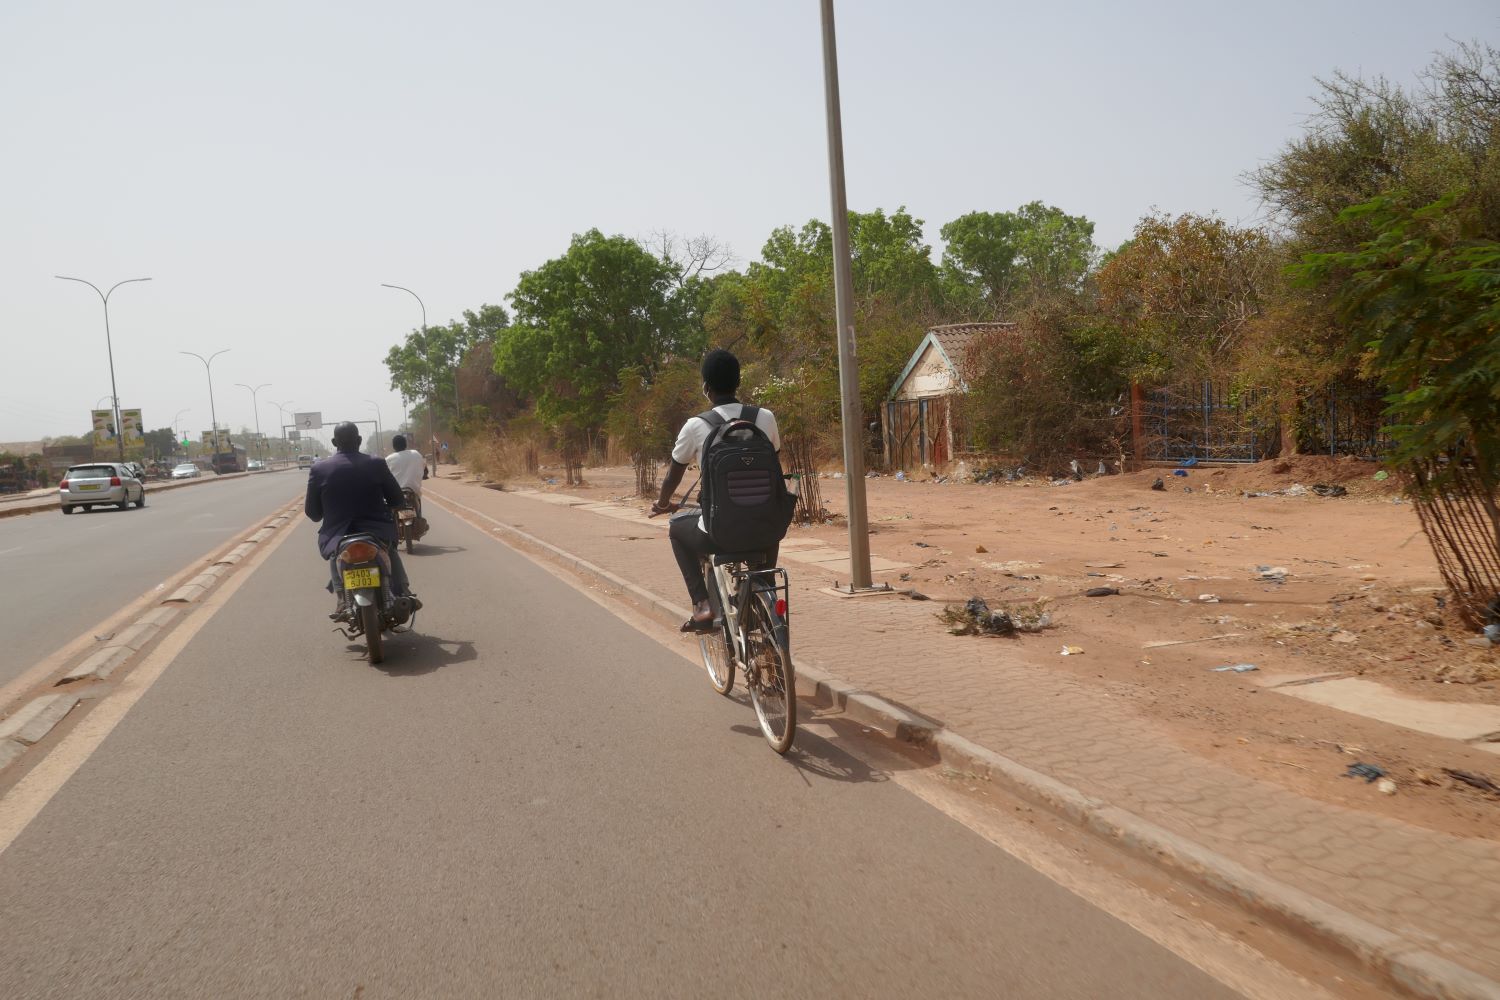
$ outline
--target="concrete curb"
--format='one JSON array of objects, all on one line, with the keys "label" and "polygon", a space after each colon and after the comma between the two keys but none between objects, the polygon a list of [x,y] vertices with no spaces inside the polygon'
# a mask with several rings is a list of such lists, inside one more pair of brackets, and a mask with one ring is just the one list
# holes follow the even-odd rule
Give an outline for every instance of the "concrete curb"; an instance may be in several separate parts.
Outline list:
[{"label": "concrete curb", "polygon": [[[835,708],[872,729],[930,750],[940,762],[980,775],[1171,874],[1363,964],[1411,996],[1431,1000],[1500,1000],[1500,984],[1380,927],[1283,882],[1255,872],[1225,856],[984,747],[944,727],[939,721],[921,717],[845,682],[807,658],[794,656],[795,671],[814,688],[798,694],[817,705]],[[618,592],[629,594],[666,625],[676,626],[689,611],[559,547],[447,497],[432,497],[441,505],[451,505],[494,525],[493,533],[520,542],[515,548],[534,550]]]}]

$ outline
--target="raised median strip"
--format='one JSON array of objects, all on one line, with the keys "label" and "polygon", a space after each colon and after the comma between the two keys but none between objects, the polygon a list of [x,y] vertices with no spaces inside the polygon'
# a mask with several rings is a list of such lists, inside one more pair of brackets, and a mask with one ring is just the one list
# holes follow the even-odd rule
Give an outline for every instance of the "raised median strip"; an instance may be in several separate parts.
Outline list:
[{"label": "raised median strip", "polygon": [[[40,497],[26,496],[0,497],[0,518],[4,518],[60,509],[60,502],[55,489]],[[144,484],[148,495],[166,491],[278,472],[296,468],[294,465],[281,468],[252,473],[231,473],[222,475],[175,481],[149,481]]]},{"label": "raised median strip", "polygon": [[[1433,1000],[1500,1000],[1500,983],[1432,952],[1419,938],[1402,936],[1279,880],[1257,873],[1231,858],[976,743],[943,726],[844,681],[814,661],[794,654],[800,697],[818,707],[836,710],[866,727],[926,749],[943,765],[986,779],[1181,880],[1273,922],[1333,952],[1347,956],[1379,974],[1407,995]],[[655,619],[675,630],[689,610],[554,544],[490,516],[447,495],[430,500],[488,524],[492,533],[519,551],[563,566],[617,594],[626,595]]]}]

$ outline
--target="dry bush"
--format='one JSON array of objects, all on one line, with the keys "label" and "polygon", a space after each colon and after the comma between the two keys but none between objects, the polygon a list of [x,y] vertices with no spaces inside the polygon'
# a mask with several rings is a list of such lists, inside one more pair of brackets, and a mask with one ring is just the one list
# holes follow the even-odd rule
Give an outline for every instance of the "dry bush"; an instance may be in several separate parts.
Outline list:
[{"label": "dry bush", "polygon": [[495,434],[488,434],[468,440],[465,450],[466,463],[471,471],[489,481],[503,485],[506,480],[512,477],[517,469],[517,449],[502,436]]}]

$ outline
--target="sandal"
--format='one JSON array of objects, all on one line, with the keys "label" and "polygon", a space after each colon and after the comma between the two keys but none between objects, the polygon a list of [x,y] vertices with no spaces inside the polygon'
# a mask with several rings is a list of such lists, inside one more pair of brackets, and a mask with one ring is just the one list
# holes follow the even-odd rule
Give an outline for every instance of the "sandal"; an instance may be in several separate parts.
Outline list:
[{"label": "sandal", "polygon": [[712,617],[700,621],[694,618],[689,618],[680,628],[680,632],[694,634],[706,634],[714,631],[714,623]]}]

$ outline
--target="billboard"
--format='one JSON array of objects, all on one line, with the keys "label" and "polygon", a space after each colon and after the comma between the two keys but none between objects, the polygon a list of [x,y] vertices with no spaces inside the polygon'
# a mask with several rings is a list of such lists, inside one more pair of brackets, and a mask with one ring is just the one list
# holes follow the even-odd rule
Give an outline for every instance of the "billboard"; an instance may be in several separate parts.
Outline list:
[{"label": "billboard", "polygon": [[318,430],[322,428],[321,411],[295,413],[295,425],[299,431]]},{"label": "billboard", "polygon": [[201,432],[200,443],[212,449],[214,453],[226,452],[230,450],[230,439],[228,429],[218,429],[217,434],[217,443],[214,439],[214,432],[206,430]]},{"label": "billboard", "polygon": [[144,444],[144,435],[141,409],[121,409],[120,414],[121,429],[126,447],[140,446]]},{"label": "billboard", "polygon": [[115,439],[115,432],[113,412],[109,410],[91,410],[92,430],[92,444],[96,447],[104,447],[113,443]]}]

